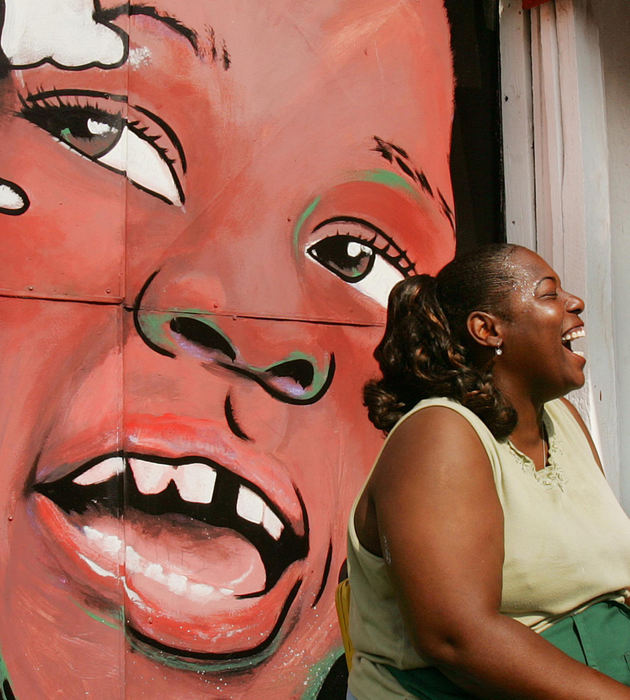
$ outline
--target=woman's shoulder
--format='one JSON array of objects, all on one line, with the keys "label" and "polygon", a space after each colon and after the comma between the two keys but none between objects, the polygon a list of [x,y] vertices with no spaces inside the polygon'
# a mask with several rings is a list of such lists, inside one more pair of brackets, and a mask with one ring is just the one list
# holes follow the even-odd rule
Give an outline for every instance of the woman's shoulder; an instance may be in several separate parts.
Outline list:
[{"label": "woman's shoulder", "polygon": [[456,463],[463,466],[476,461],[484,470],[492,459],[494,439],[485,425],[474,413],[456,401],[441,396],[421,401],[399,421],[389,434],[375,466],[372,481],[402,476],[404,471],[413,474],[432,474],[449,465]]},{"label": "woman's shoulder", "polygon": [[388,441],[400,436],[401,432],[405,433],[411,431],[418,426],[424,425],[429,429],[436,429],[435,439],[443,436],[443,431],[469,433],[471,427],[483,444],[493,443],[494,439],[489,429],[474,412],[454,399],[446,397],[431,397],[420,401],[398,421],[388,436]]}]

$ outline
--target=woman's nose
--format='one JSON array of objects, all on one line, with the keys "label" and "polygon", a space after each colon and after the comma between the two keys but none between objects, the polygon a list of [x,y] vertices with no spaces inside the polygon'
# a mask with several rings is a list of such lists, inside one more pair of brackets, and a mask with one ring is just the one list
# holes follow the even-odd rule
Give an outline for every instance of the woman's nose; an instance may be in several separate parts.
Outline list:
[{"label": "woman's nose", "polygon": [[566,306],[567,310],[571,313],[580,314],[584,311],[585,305],[584,301],[576,295],[572,294],[568,294],[568,297]]}]

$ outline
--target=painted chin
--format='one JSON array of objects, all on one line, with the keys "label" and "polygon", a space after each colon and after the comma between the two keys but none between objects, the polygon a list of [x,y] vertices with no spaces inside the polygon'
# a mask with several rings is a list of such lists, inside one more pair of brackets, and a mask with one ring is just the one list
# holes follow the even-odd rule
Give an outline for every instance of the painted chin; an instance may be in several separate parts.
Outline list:
[{"label": "painted chin", "polygon": [[[296,492],[302,510],[299,518],[292,517],[257,486],[204,456],[169,458],[139,453],[114,453],[91,459],[66,476],[36,485],[30,502],[36,518],[59,563],[85,600],[97,601],[97,608],[114,610],[123,606],[129,635],[134,646],[152,655],[157,653],[208,666],[232,658],[250,667],[272,653],[293,617],[291,611],[302,586],[309,546],[308,519],[304,505]],[[124,493],[124,518],[119,506]]]}]

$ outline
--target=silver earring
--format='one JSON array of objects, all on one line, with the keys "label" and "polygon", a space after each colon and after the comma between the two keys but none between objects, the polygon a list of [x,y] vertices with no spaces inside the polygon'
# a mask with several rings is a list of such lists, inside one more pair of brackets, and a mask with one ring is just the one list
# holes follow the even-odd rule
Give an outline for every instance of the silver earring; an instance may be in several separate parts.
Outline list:
[{"label": "silver earring", "polygon": [[501,348],[502,343],[500,342],[495,348],[495,355],[497,356],[501,356],[503,353],[502,346]]}]

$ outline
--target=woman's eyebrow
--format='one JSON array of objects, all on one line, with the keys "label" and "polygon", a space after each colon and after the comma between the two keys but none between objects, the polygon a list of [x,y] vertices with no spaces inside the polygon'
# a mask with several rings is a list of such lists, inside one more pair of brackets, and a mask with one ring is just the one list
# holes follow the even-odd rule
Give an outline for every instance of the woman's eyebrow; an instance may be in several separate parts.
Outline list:
[{"label": "woman's eyebrow", "polygon": [[110,22],[121,16],[144,15],[157,20],[165,24],[172,29],[186,38],[194,50],[197,55],[198,51],[198,38],[197,33],[174,16],[161,12],[156,7],[149,5],[135,5],[126,4],[108,9],[97,9],[94,14],[94,19],[100,23]]},{"label": "woman's eyebrow", "polygon": [[557,278],[553,276],[549,275],[547,275],[537,281],[534,288],[534,292],[536,292],[541,284],[546,281],[552,281],[554,284],[559,285],[559,282]]}]

